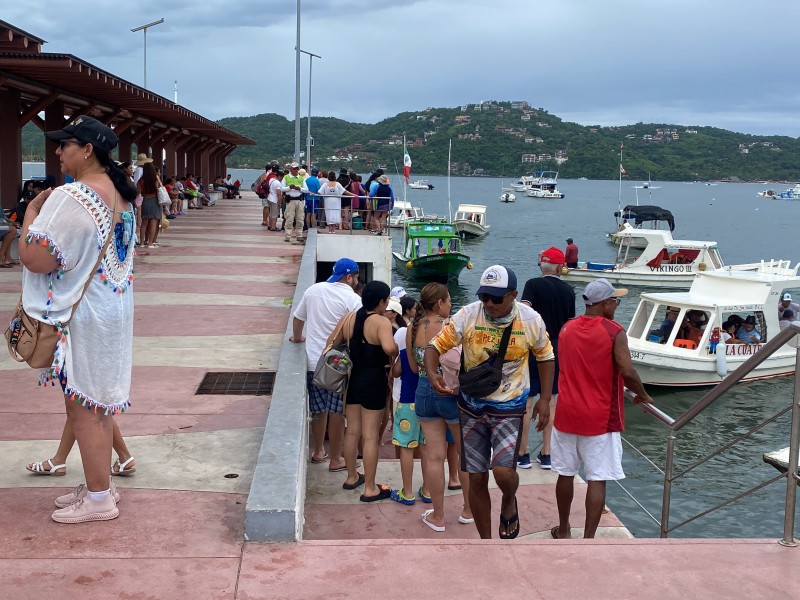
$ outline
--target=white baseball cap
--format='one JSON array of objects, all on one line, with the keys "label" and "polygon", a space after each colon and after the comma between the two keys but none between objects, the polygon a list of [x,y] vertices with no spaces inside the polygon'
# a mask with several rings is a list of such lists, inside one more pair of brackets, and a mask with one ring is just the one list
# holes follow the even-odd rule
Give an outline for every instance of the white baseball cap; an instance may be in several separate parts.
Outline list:
[{"label": "white baseball cap", "polygon": [[792,297],[790,293],[784,293],[783,297],[783,301],[792,301]]},{"label": "white baseball cap", "polygon": [[386,310],[390,310],[402,316],[403,312],[402,306],[397,298],[390,296],[388,300],[387,306]]},{"label": "white baseball cap", "polygon": [[624,288],[615,289],[606,278],[600,278],[588,284],[583,294],[587,306],[597,304],[613,297],[621,297],[627,295],[628,290]]},{"label": "white baseball cap", "polygon": [[397,287],[392,288],[390,294],[391,297],[398,298],[398,299],[403,297],[407,294],[404,288],[400,286],[395,286]]}]

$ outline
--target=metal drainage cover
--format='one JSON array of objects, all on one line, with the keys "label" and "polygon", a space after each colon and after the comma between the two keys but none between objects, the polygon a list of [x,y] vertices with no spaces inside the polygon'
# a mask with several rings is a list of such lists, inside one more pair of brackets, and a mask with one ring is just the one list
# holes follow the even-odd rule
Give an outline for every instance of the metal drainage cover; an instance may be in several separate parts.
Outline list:
[{"label": "metal drainage cover", "polygon": [[260,371],[258,372],[210,372],[205,375],[197,390],[195,395],[271,395],[275,378],[275,372],[269,371]]}]

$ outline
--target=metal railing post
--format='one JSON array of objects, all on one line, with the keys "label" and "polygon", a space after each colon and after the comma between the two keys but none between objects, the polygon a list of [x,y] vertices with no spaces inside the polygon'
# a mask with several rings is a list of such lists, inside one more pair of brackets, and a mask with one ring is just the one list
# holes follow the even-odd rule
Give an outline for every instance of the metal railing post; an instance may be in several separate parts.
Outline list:
[{"label": "metal railing post", "polygon": [[667,439],[666,458],[664,472],[664,482],[662,498],[662,508],[660,524],[660,538],[668,538],[670,505],[672,481],[673,464],[675,437],[671,432]]},{"label": "metal railing post", "polygon": [[797,546],[793,536],[795,520],[796,500],[798,481],[798,450],[800,446],[800,380],[797,376],[797,369],[800,369],[800,347],[796,354],[796,366],[792,405],[791,433],[787,477],[787,487],[784,518],[784,526],[783,539],[778,542],[786,547],[793,547]]}]

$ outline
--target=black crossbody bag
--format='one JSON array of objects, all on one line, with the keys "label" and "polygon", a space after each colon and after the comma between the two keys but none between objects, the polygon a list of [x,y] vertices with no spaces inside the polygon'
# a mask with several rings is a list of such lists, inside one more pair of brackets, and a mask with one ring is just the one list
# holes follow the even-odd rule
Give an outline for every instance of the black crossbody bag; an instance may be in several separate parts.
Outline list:
[{"label": "black crossbody bag", "polygon": [[464,353],[462,351],[459,374],[460,390],[471,397],[485,398],[495,392],[499,387],[502,381],[502,367],[513,327],[513,321],[504,331],[499,348],[498,353],[492,361],[465,372],[464,359]]}]

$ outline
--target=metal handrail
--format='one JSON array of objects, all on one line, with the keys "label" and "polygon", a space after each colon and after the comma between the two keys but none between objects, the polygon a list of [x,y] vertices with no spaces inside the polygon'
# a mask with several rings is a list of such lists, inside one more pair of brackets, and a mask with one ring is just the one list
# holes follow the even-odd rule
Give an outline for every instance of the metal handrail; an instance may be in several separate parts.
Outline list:
[{"label": "metal handrail", "polygon": [[[800,379],[796,376],[800,366],[800,346],[797,350],[795,362],[795,377],[792,404],[736,439],[711,452],[677,474],[673,476],[674,462],[675,433],[691,422],[701,413],[800,332],[800,324],[792,323],[760,348],[758,353],[752,356],[707,393],[695,404],[675,419],[652,404],[638,404],[643,410],[668,427],[670,431],[667,441],[665,464],[663,471],[657,468],[664,476],[661,519],[659,523],[661,537],[667,537],[669,532],[736,501],[785,477],[787,482],[783,538],[778,542],[783,545],[793,547],[797,545],[793,538],[798,476],[798,453],[800,449]],[[690,471],[745,439],[768,424],[773,422],[790,410],[792,414],[790,441],[789,463],[787,473],[776,476],[679,523],[669,528],[670,504],[672,483]],[[625,390],[626,397],[631,400],[636,396],[629,390]],[[642,507],[652,519],[651,514]]]}]

